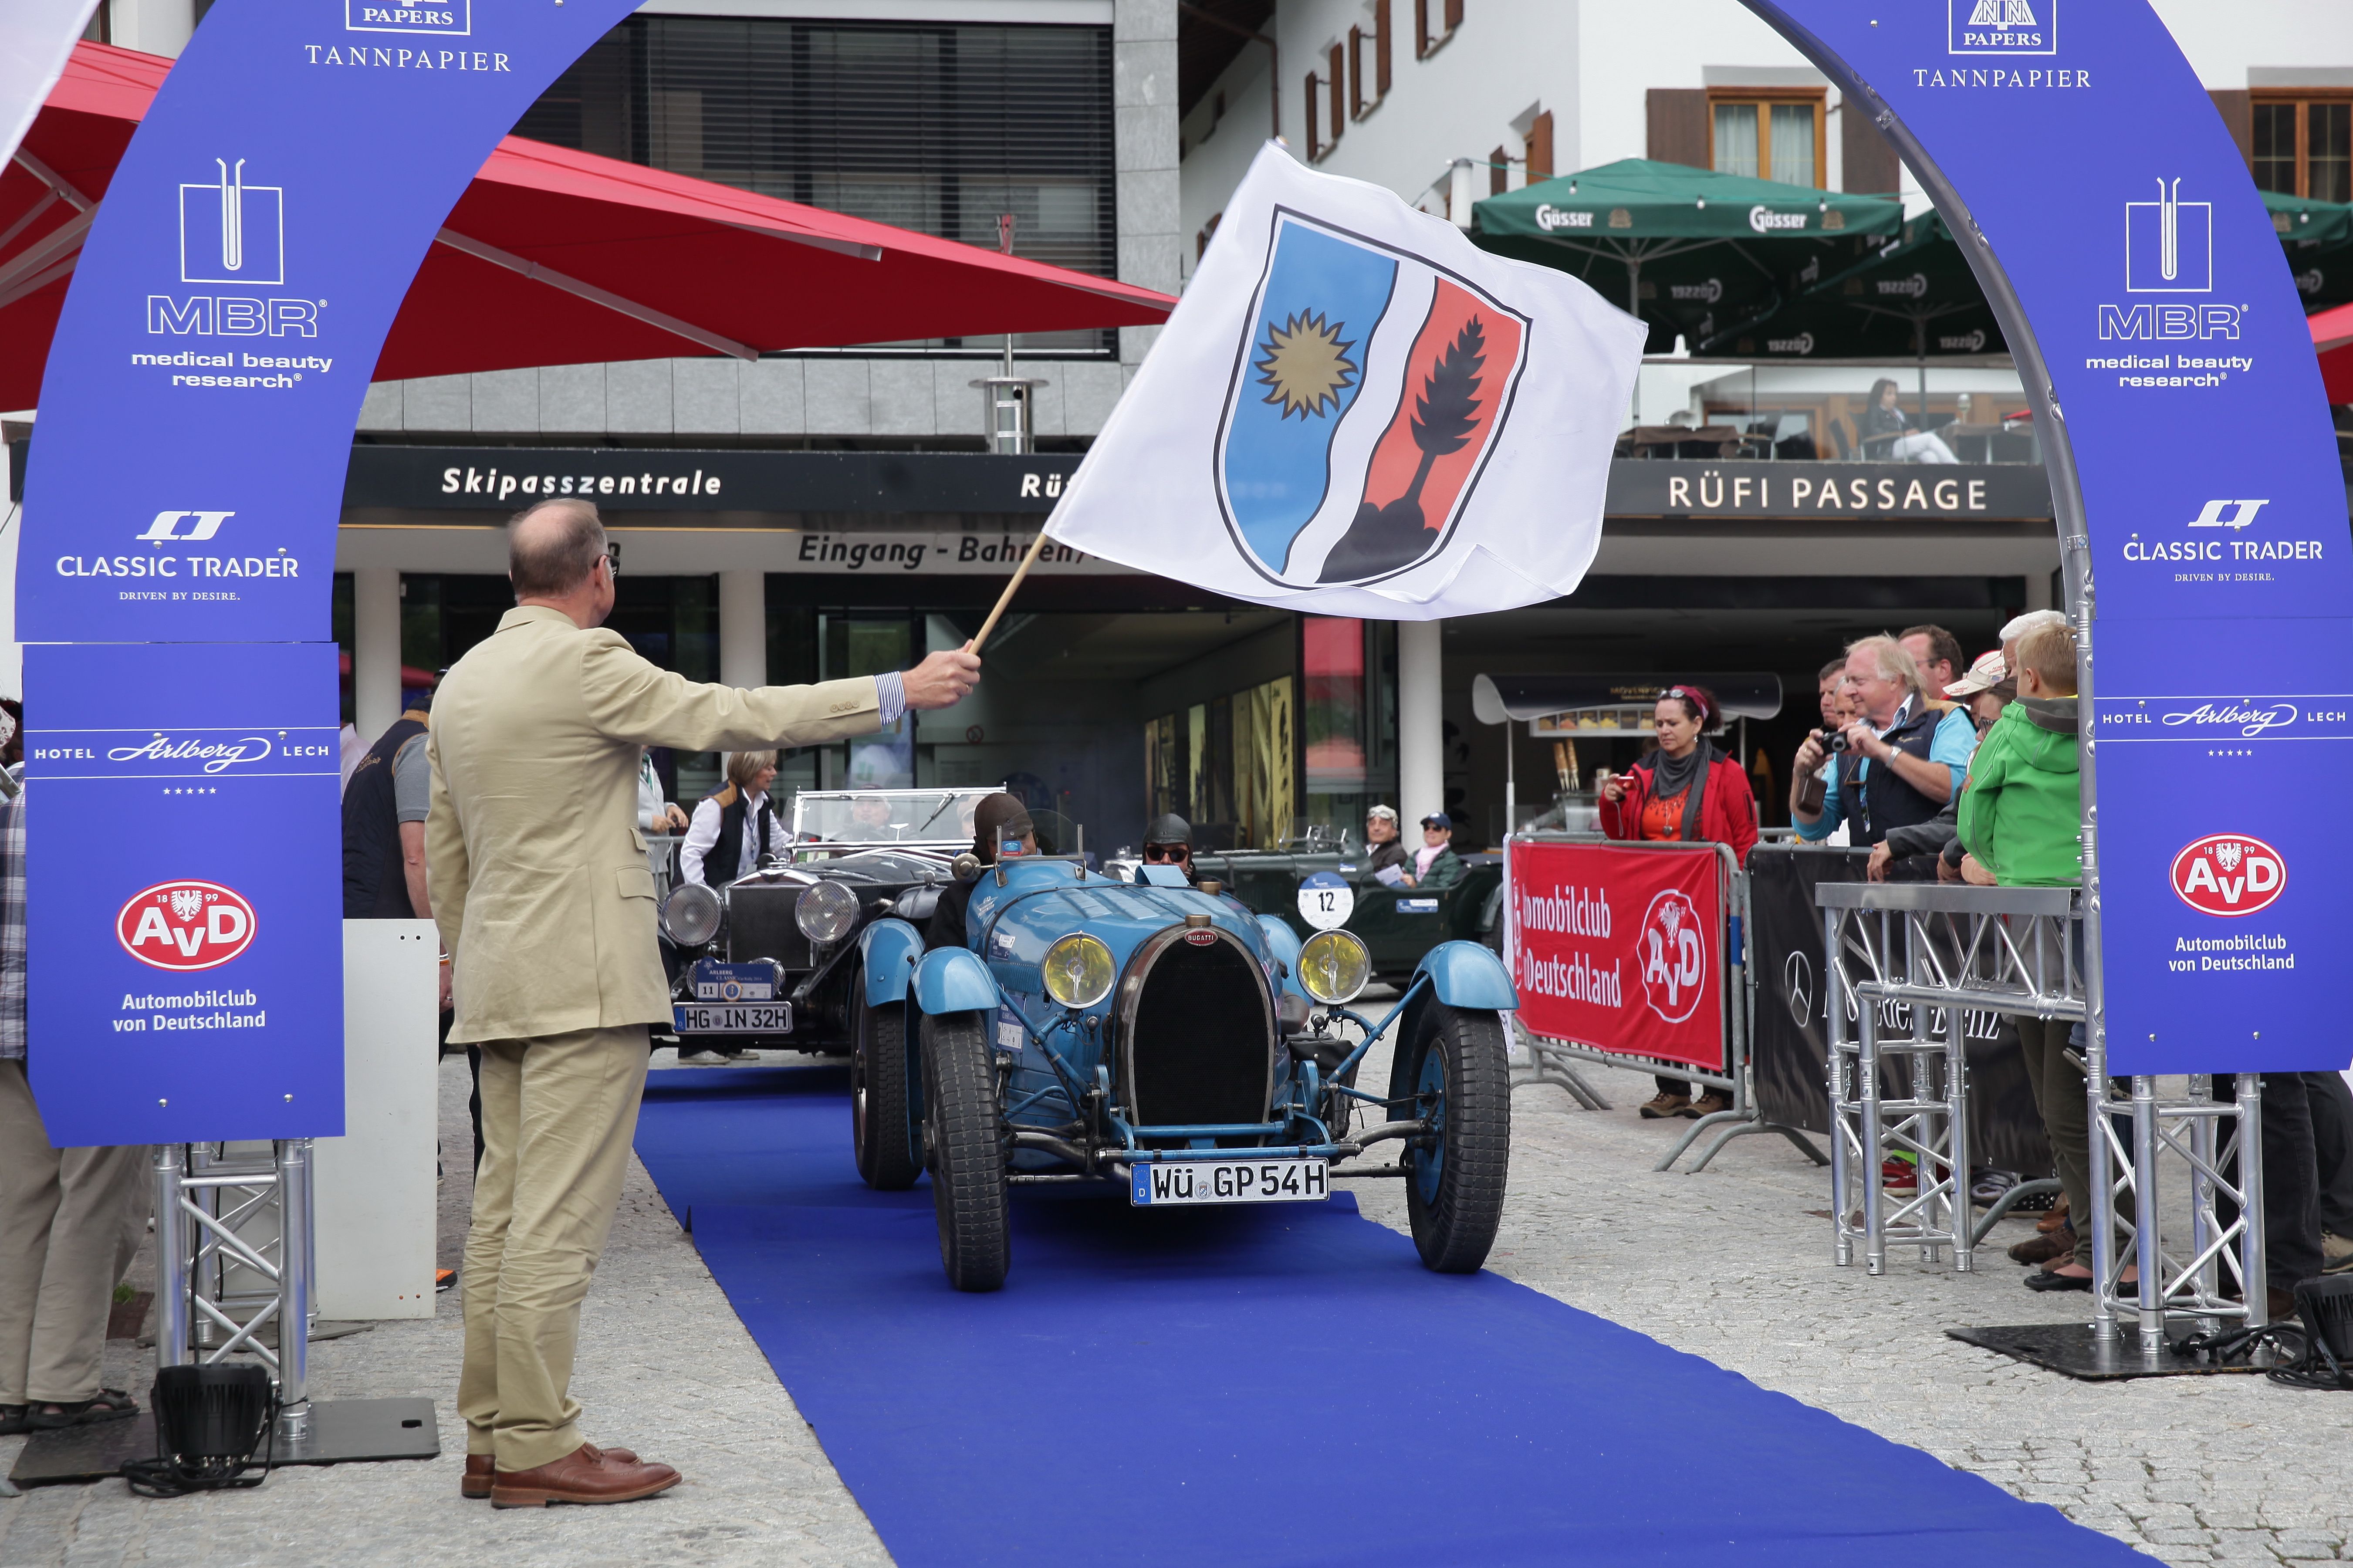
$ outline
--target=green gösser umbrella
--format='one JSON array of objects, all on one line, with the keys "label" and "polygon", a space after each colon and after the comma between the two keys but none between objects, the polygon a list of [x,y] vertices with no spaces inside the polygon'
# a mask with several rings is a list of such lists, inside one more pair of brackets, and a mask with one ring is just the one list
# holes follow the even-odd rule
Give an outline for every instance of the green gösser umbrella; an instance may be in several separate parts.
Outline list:
[{"label": "green g\u00f6sser umbrella", "polygon": [[2283,246],[2306,313],[2353,301],[2353,206],[2264,191],[2263,196]]},{"label": "green g\u00f6sser umbrella", "polygon": [[1474,203],[1473,241],[1495,253],[1572,272],[1651,324],[1650,351],[1669,352],[1677,334],[1694,345],[1757,321],[1810,285],[1870,254],[1902,229],[1902,205],[1893,198],[1841,194],[1660,162],[1630,158]]},{"label": "green g\u00f6sser umbrella", "polygon": [[2006,354],[2007,343],[1961,249],[1937,215],[1929,212],[1907,224],[1901,239],[1808,289],[1761,321],[1694,345],[1694,354],[1775,361],[1825,359],[1928,360],[1931,356]]}]

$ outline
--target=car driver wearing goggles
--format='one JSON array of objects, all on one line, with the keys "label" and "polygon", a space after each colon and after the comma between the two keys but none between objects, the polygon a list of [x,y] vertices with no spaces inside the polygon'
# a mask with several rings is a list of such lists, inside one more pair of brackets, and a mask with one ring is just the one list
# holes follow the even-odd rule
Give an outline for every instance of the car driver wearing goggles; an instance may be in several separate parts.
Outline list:
[{"label": "car driver wearing goggles", "polygon": [[1199,879],[1193,865],[1189,826],[1181,816],[1167,813],[1150,824],[1143,844],[1142,856],[1145,864],[1172,866],[1181,870],[1190,883],[1198,883]]}]

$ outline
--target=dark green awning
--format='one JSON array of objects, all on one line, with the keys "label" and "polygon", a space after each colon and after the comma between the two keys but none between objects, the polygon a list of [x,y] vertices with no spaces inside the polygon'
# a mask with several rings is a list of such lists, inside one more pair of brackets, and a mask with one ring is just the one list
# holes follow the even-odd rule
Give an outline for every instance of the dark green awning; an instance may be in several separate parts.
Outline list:
[{"label": "dark green awning", "polygon": [[1834,193],[1649,160],[1623,160],[1474,203],[1472,240],[1495,253],[1569,271],[1651,324],[1651,352],[1668,352],[1678,334],[1691,346],[1751,324],[1812,283],[1861,259],[1902,229],[1902,205],[1893,198]]},{"label": "dark green awning", "polygon": [[2007,353],[2007,342],[1960,248],[1938,216],[1931,211],[1909,222],[1900,240],[1809,289],[1756,324],[1692,346],[1694,354],[1777,361],[1877,359],[1893,362]]},{"label": "dark green awning", "polygon": [[2282,243],[2303,304],[2307,313],[2353,301],[2353,205],[2323,202],[2267,192],[2263,196]]}]

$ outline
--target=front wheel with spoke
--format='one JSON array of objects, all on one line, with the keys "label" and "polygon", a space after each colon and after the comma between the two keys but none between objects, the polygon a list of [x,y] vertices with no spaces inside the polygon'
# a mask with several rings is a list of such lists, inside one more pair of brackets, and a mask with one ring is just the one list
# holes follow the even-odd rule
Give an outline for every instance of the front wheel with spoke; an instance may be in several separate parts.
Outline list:
[{"label": "front wheel with spoke", "polygon": [[1412,1039],[1399,1050],[1390,1089],[1393,1110],[1426,1121],[1430,1131],[1408,1140],[1402,1157],[1411,1234],[1426,1267],[1439,1272],[1476,1272],[1488,1255],[1499,1226],[1508,1170],[1510,1134],[1510,1087],[1506,1041],[1496,1014],[1464,1011],[1433,1001],[1423,1010]]}]

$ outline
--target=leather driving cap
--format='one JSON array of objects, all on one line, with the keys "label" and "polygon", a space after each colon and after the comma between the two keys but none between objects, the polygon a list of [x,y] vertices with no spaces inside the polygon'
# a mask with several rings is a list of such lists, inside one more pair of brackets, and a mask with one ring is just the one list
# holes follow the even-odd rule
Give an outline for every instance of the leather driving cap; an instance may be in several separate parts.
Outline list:
[{"label": "leather driving cap", "polygon": [[997,793],[987,795],[980,802],[975,812],[975,854],[985,864],[994,863],[1000,839],[1018,838],[1034,831],[1034,825],[1022,801],[1010,794]]}]

